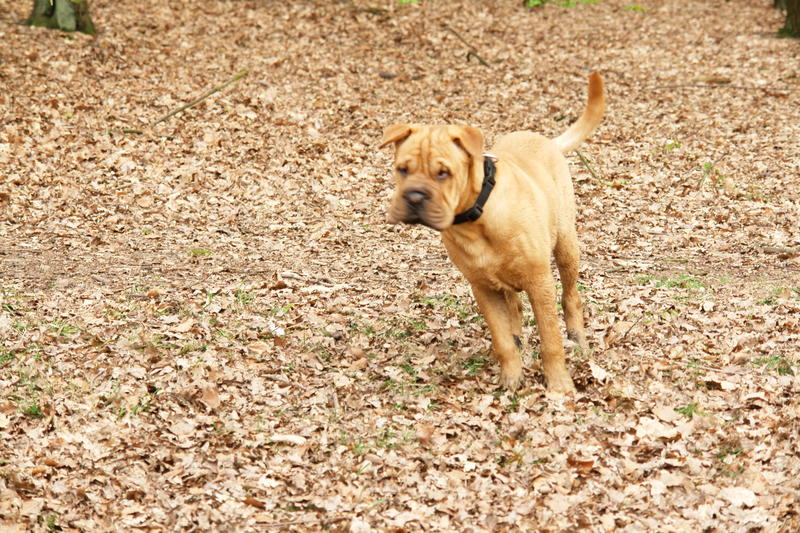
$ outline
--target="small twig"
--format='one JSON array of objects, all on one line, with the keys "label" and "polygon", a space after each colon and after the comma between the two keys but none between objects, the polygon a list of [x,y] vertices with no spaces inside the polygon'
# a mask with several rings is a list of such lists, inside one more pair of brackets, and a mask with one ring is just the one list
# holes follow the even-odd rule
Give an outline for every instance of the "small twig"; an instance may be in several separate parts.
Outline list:
[{"label": "small twig", "polygon": [[474,57],[483,65],[487,67],[491,66],[479,55],[475,52],[470,50],[467,54],[467,62],[469,62],[470,57]]},{"label": "small twig", "polygon": [[446,24],[443,24],[443,27],[450,32],[457,38],[465,45],[470,49],[467,55],[467,61],[469,61],[470,57],[475,57],[483,66],[490,67],[489,63],[485,60],[477,53],[477,49],[468,42],[457,32]]},{"label": "small twig", "polygon": [[[119,131],[124,134],[142,134],[146,133],[142,130],[136,129],[126,128]],[[171,135],[156,135],[160,138],[165,138],[169,140],[173,140],[176,138]],[[114,130],[109,130],[109,133],[114,133]]]},{"label": "small twig", "polygon": [[262,376],[266,378],[280,383],[287,384],[287,385],[292,383],[286,376],[279,374],[267,374]]},{"label": "small twig", "polygon": [[677,368],[691,367],[693,369],[697,369],[709,372],[713,372],[730,375],[749,376],[756,375],[752,372],[740,371],[723,369],[701,364],[698,364],[691,360],[670,360],[662,356],[647,354],[641,354],[642,357],[668,365]]},{"label": "small twig", "polygon": [[322,518],[296,520],[290,521],[279,522],[259,523],[255,525],[259,527],[274,528],[284,527],[292,525],[297,525],[313,523],[323,523],[327,524],[344,520],[347,520],[347,517],[336,517],[329,519],[320,519]]},{"label": "small twig", "polygon": [[211,89],[198,98],[178,108],[163,116],[151,124],[151,128],[162,122],[179,113],[196,105],[215,93],[220,91],[248,74],[248,70],[246,69],[239,72],[226,82]]},{"label": "small twig", "polygon": [[746,86],[742,86],[723,84],[674,84],[672,85],[666,85],[645,87],[646,89],[655,90],[669,89],[686,88],[713,89],[753,90],[788,92],[792,92],[792,88],[766,87]]},{"label": "small twig", "polygon": [[364,12],[372,15],[376,15],[382,17],[388,18],[390,14],[389,10],[381,7],[377,7],[367,6],[369,7],[355,9],[358,12]]},{"label": "small twig", "polygon": [[722,369],[700,364],[694,364],[690,361],[683,361],[684,364],[689,365],[693,368],[700,369],[709,372],[713,372],[731,375],[751,376],[754,374],[751,372],[737,371],[732,370],[728,370]]},{"label": "small twig", "polygon": [[604,179],[603,181],[595,172],[590,165],[586,157],[579,151],[575,149],[575,153],[576,153],[583,164],[587,169],[595,180],[602,183],[606,183]]},{"label": "small twig", "polygon": [[766,253],[778,254],[785,255],[800,255],[800,248],[793,248],[770,246],[761,246],[762,250]]},{"label": "small twig", "polygon": [[626,338],[626,337],[631,330],[643,319],[644,315],[645,314],[641,314],[638,318],[625,332],[620,338],[617,342],[621,341]]}]

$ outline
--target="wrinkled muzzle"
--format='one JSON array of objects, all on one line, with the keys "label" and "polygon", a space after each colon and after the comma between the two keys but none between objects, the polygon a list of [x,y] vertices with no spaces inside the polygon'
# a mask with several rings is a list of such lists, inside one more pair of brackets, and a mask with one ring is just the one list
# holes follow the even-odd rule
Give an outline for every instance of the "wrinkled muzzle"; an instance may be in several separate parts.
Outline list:
[{"label": "wrinkled muzzle", "polygon": [[441,205],[441,201],[431,189],[421,184],[411,184],[397,190],[393,196],[388,213],[388,223],[421,224],[440,231],[446,228],[452,221],[452,215],[448,218],[446,208]]}]

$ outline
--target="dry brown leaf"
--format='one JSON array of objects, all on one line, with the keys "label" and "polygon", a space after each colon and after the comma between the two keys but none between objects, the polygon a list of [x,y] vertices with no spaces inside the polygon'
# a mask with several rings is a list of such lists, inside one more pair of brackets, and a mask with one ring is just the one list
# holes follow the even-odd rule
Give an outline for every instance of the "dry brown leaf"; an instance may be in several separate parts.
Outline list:
[{"label": "dry brown leaf", "polygon": [[607,331],[604,337],[604,342],[606,347],[611,347],[622,339],[629,330],[630,330],[634,323],[627,321],[619,321],[614,323],[612,327]]},{"label": "dry brown leaf", "polygon": [[306,438],[298,435],[280,434],[273,434],[269,439],[274,442],[285,443],[296,445],[301,445],[306,442]]},{"label": "dry brown leaf", "polygon": [[595,460],[591,459],[587,460],[579,459],[572,455],[568,455],[567,459],[567,463],[570,467],[574,469],[580,474],[585,476],[589,474],[592,470],[595,464]]},{"label": "dry brown leaf", "polygon": [[262,341],[257,341],[250,344],[246,347],[252,351],[259,355],[263,354],[271,350],[270,345]]},{"label": "dry brown leaf", "polygon": [[192,317],[188,317],[179,324],[173,328],[173,331],[180,333],[185,333],[191,330],[195,323],[194,319]]},{"label": "dry brown leaf", "polygon": [[429,423],[421,423],[417,425],[416,432],[416,437],[419,442],[424,446],[430,446],[431,444],[435,429],[433,425]]},{"label": "dry brown leaf", "polygon": [[243,499],[242,501],[246,504],[255,507],[259,509],[264,509],[266,508],[266,504],[262,501],[258,499],[250,497]]},{"label": "dry brown leaf", "polygon": [[201,395],[200,399],[209,409],[214,410],[220,406],[221,402],[219,396],[219,391],[215,385],[208,385],[201,388]]},{"label": "dry brown leaf", "polygon": [[726,500],[735,506],[743,506],[752,507],[756,505],[758,500],[756,495],[752,490],[742,487],[724,487],[719,493],[719,497]]},{"label": "dry brown leaf", "polygon": [[589,367],[593,378],[599,382],[604,382],[609,379],[610,376],[608,372],[593,362],[589,361]]}]

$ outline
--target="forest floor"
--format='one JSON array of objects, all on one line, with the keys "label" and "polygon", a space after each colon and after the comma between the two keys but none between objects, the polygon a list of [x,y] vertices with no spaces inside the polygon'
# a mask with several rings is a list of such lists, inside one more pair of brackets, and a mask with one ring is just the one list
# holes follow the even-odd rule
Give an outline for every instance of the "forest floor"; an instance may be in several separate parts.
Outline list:
[{"label": "forest floor", "polygon": [[[800,42],[775,38],[783,19],[770,0],[617,0],[526,8],[518,1],[353,2],[93,0],[90,7],[100,33],[93,37],[25,27],[29,2],[0,1],[0,531],[614,531],[797,532],[800,523]],[[500,389],[488,333],[464,279],[449,261],[434,230],[385,224],[391,186],[391,150],[377,149],[383,127],[396,122],[461,122],[481,127],[489,140],[514,129],[532,129],[554,137],[584,108],[587,74],[595,69],[607,80],[608,112],[599,130],[581,149],[596,175],[570,153],[583,255],[580,279],[592,352],[568,361],[579,392],[570,398],[546,393],[538,369],[536,328],[527,312],[524,385],[515,395]],[[247,75],[201,103],[151,128],[152,122],[247,68]],[[467,56],[471,46],[487,65]]]}]

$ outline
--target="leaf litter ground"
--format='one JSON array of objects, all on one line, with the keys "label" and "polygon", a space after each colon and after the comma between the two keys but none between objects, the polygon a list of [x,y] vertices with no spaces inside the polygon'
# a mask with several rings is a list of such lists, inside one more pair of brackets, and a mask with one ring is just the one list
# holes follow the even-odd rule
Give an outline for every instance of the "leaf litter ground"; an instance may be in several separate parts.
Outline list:
[{"label": "leaf litter ground", "polygon": [[[2,531],[320,530],[337,531],[797,531],[800,526],[800,261],[800,114],[800,44],[773,37],[782,19],[769,0],[720,2],[619,1],[525,10],[518,2],[429,2],[401,7],[355,2],[139,2],[135,6],[100,0],[91,3],[100,36],[69,35],[18,25],[29,5],[1,0],[0,43],[0,525]],[[583,254],[581,281],[594,351],[569,361],[580,393],[568,399],[547,395],[537,368],[535,325],[526,329],[526,386],[514,396],[499,389],[486,329],[464,282],[431,230],[384,225],[391,155],[375,148],[383,127],[394,122],[464,122],[482,127],[489,137],[523,127],[556,136],[581,111],[591,70],[606,78],[609,110],[601,128],[582,148],[595,176],[572,154]],[[248,76],[155,128],[147,125],[246,68]],[[491,66],[480,65],[468,46]]]}]

